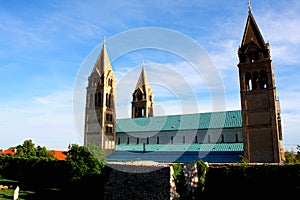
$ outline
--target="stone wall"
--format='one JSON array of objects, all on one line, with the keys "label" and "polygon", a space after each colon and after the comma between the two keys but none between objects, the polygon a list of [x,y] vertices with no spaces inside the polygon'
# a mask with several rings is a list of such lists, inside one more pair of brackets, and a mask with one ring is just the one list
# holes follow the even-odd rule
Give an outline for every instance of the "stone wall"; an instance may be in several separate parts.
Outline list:
[{"label": "stone wall", "polygon": [[161,164],[144,162],[131,162],[123,163],[120,164],[116,163],[108,163],[108,173],[106,182],[104,188],[104,200],[110,200],[147,199],[157,200],[164,199],[172,199],[171,194],[176,194],[176,190],[171,186],[176,184],[170,184],[172,181],[170,166],[165,164]]}]

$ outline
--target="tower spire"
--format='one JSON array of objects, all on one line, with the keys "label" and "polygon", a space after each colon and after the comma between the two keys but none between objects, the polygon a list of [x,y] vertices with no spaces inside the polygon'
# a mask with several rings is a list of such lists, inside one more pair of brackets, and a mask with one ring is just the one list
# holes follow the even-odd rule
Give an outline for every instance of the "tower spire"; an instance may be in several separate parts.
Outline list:
[{"label": "tower spire", "polygon": [[133,93],[132,110],[132,118],[145,117],[152,117],[153,115],[153,106],[154,108],[153,96],[151,88],[148,82],[146,72],[144,66],[144,60],[142,63],[142,69],[135,89]]}]

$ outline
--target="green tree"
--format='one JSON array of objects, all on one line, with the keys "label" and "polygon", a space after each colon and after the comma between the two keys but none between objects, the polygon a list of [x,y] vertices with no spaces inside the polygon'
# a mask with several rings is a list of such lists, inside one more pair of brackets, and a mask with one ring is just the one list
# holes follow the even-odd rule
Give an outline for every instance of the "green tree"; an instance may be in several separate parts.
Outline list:
[{"label": "green tree", "polygon": [[52,151],[47,150],[46,147],[37,146],[36,149],[36,156],[39,157],[54,158],[54,152]]},{"label": "green tree", "polygon": [[87,148],[89,151],[100,163],[101,164],[104,166],[106,162],[106,158],[105,153],[102,148],[93,143],[92,143],[88,145]]},{"label": "green tree", "polygon": [[284,163],[287,164],[293,164],[297,163],[297,159],[294,152],[292,151],[286,151],[285,154],[285,159]]},{"label": "green tree", "polygon": [[46,147],[43,147],[39,146],[35,147],[35,145],[31,139],[27,139],[29,140],[25,140],[22,145],[19,145],[15,147],[11,147],[8,149],[16,149],[16,153],[15,156],[18,157],[26,157],[24,158],[38,157],[49,158],[54,159],[54,154],[53,152],[46,149]]},{"label": "green tree", "polygon": [[16,147],[17,153],[16,151],[16,156],[23,157],[31,157],[36,156],[36,152],[35,145],[32,141],[32,140],[28,139],[30,140],[25,140],[23,143],[23,145],[19,145]]},{"label": "green tree", "polygon": [[[66,159],[70,166],[73,177],[73,180],[78,180],[83,178],[87,176],[91,176],[95,174],[101,174],[101,172],[105,164],[105,162],[103,159],[97,158],[90,152],[88,148],[84,146],[80,146],[77,144],[73,144],[69,150],[67,154],[67,159]],[[93,150],[97,156],[104,155],[104,153],[102,149],[97,149],[94,146],[90,149],[94,149]]]}]

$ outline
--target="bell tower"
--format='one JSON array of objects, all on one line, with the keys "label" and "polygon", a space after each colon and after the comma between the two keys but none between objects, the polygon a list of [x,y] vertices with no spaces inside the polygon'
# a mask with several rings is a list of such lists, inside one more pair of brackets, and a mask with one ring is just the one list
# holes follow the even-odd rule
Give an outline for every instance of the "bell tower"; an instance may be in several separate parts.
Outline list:
[{"label": "bell tower", "polygon": [[248,16],[241,45],[238,50],[239,63],[238,63],[240,87],[240,92],[242,115],[242,124],[244,144],[244,157],[251,163],[282,163],[284,159],[284,152],[283,148],[279,100],[276,95],[276,91],[272,60],[271,61],[270,47],[269,43],[265,43],[260,31],[252,14],[251,8],[249,3]]},{"label": "bell tower", "polygon": [[132,95],[133,96],[132,107],[132,118],[148,117],[152,117],[153,115],[153,106],[154,108],[153,96],[152,91],[148,82],[145,69],[144,66],[144,62],[142,65],[142,70],[139,77],[136,87]]},{"label": "bell tower", "polygon": [[100,147],[104,150],[107,155],[113,152],[115,148],[116,128],[116,99],[116,83],[114,75],[108,54],[106,48],[106,42],[104,37],[102,49],[97,59],[91,74],[88,79],[88,85],[86,95],[86,109],[85,120],[84,141],[84,145],[87,146],[92,143]]}]

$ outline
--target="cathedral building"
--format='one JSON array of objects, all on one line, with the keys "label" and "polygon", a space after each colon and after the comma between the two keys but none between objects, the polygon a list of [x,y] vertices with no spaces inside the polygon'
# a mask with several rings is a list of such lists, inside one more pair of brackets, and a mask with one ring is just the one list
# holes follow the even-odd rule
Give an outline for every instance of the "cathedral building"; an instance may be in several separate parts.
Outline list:
[{"label": "cathedral building", "polygon": [[107,154],[107,161],[120,161],[149,160],[161,162],[189,162],[201,159],[208,162],[217,163],[228,163],[240,162],[243,158],[252,163],[283,163],[284,157],[279,100],[277,96],[269,43],[265,42],[253,16],[250,6],[241,45],[238,49],[239,62],[237,66],[239,73],[241,110],[232,110],[228,111],[160,116],[154,116],[154,97],[150,86],[148,82],[144,62],[135,88],[132,93],[131,112],[131,118],[123,119],[116,119],[116,83],[104,40],[102,49],[89,78],[86,96],[86,107],[84,141],[84,145],[95,144],[103,148]]}]

